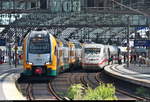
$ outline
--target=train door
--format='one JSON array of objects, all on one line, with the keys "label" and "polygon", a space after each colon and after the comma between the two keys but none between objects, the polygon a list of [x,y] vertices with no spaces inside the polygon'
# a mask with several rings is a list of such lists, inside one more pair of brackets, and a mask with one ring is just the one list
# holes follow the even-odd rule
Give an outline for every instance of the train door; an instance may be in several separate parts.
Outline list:
[{"label": "train door", "polygon": [[107,62],[106,61],[108,60],[108,56],[106,48],[104,46],[103,51],[103,57],[105,61],[104,65],[105,64],[106,66]]},{"label": "train door", "polygon": [[71,67],[72,67],[75,61],[75,47],[73,43],[69,42],[69,62]]},{"label": "train door", "polygon": [[57,63],[56,67],[57,65],[57,70],[58,72],[59,60],[60,62],[59,53],[59,48],[60,44],[58,40],[56,38],[57,46],[55,48],[55,52]]},{"label": "train door", "polygon": [[64,68],[65,69],[69,68],[69,49],[67,43],[64,43],[63,46],[63,56]]},{"label": "train door", "polygon": [[57,71],[60,72],[61,70],[61,69],[62,65],[61,67],[62,61],[62,57],[61,59],[62,53],[61,43],[57,38],[57,52],[56,50],[57,54]]}]

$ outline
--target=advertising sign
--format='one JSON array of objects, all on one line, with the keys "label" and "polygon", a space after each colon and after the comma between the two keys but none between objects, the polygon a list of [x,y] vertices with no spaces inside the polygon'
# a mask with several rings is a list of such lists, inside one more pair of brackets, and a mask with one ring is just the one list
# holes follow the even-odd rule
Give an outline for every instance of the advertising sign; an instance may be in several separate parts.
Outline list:
[{"label": "advertising sign", "polygon": [[6,44],[6,39],[0,39],[0,46],[5,46]]},{"label": "advertising sign", "polygon": [[81,9],[81,5],[80,1],[82,0],[50,0],[50,6],[51,4],[50,8],[51,6],[51,12],[57,13],[58,12],[64,12],[62,13],[67,12],[79,12]]}]

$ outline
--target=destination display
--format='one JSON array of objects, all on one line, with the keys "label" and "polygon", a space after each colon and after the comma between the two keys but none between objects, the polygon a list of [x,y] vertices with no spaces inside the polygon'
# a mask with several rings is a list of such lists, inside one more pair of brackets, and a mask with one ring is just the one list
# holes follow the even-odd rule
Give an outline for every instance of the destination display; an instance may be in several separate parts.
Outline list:
[{"label": "destination display", "polygon": [[134,46],[141,46],[150,47],[150,40],[134,40]]},{"label": "destination display", "polygon": [[0,46],[5,46],[6,44],[6,39],[2,39],[1,37],[0,42]]}]

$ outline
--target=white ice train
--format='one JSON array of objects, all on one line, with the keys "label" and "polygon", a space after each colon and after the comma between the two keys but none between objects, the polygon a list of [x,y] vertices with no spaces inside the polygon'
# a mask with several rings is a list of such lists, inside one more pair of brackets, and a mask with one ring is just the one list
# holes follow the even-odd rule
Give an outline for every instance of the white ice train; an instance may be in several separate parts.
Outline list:
[{"label": "white ice train", "polygon": [[107,63],[108,65],[109,63],[110,58],[112,58],[113,63],[117,63],[118,61],[119,55],[119,51],[118,47],[114,46],[99,44],[84,44],[82,50],[81,65],[83,69],[103,69],[105,65],[106,67]]}]

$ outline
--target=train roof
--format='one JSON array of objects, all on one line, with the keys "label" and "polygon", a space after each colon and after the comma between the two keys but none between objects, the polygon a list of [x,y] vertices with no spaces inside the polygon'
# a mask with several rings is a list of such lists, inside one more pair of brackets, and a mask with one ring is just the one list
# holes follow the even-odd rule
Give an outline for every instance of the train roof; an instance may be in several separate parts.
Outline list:
[{"label": "train roof", "polygon": [[84,44],[84,46],[83,44],[84,48],[100,48],[105,46],[102,44]]},{"label": "train roof", "polygon": [[43,31],[31,31],[30,33],[30,37],[39,36],[37,35],[46,36],[48,33],[48,31],[47,31],[41,30]]}]

